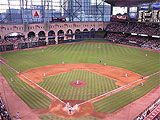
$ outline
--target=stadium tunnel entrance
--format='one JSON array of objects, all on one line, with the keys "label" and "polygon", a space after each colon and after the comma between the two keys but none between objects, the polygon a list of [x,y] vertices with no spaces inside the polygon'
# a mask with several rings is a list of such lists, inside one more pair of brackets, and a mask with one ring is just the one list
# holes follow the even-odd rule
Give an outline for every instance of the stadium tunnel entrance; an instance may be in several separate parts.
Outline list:
[{"label": "stadium tunnel entrance", "polygon": [[37,40],[36,39],[35,37],[36,37],[34,32],[32,31],[28,33],[28,40],[33,41]]},{"label": "stadium tunnel entrance", "polygon": [[73,35],[74,35],[72,30],[70,29],[68,29],[65,35],[67,40],[72,40],[73,39]]},{"label": "stadium tunnel entrance", "polygon": [[46,39],[45,34],[45,32],[44,31],[40,31],[38,34],[38,40],[42,41]]},{"label": "stadium tunnel entrance", "polygon": [[64,43],[64,31],[63,30],[59,30],[58,33],[58,44]]},{"label": "stadium tunnel entrance", "polygon": [[84,29],[81,36],[83,38],[89,38],[89,33],[88,29]]},{"label": "stadium tunnel entrance", "polygon": [[49,45],[54,44],[56,43],[55,38],[55,32],[52,30],[48,32],[48,43]]},{"label": "stadium tunnel entrance", "polygon": [[90,31],[90,38],[95,38],[95,29],[93,27]]},{"label": "stadium tunnel entrance", "polygon": [[80,39],[81,38],[81,34],[79,33],[81,33],[80,29],[76,29],[75,34],[75,39]]}]

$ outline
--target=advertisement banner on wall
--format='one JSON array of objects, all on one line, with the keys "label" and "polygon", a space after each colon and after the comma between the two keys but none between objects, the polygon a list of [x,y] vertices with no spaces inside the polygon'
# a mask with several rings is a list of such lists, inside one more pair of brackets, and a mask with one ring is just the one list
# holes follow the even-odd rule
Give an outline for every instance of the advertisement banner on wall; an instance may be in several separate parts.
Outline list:
[{"label": "advertisement banner on wall", "polygon": [[149,4],[143,4],[140,6],[140,10],[149,10]]},{"label": "advertisement banner on wall", "polygon": [[40,10],[32,10],[32,19],[40,19]]}]

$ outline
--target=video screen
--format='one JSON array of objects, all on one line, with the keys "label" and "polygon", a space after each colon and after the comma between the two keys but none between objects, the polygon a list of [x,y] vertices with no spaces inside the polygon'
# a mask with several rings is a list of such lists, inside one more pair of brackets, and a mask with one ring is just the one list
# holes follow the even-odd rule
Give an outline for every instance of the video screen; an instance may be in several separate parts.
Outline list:
[{"label": "video screen", "polygon": [[153,10],[160,10],[160,3],[153,3]]},{"label": "video screen", "polygon": [[137,17],[137,13],[129,13],[129,17],[132,18],[136,19]]},{"label": "video screen", "polygon": [[137,7],[130,7],[129,9],[129,13],[130,12],[132,13],[137,12]]},{"label": "video screen", "polygon": [[127,7],[113,7],[113,15],[127,15]]}]

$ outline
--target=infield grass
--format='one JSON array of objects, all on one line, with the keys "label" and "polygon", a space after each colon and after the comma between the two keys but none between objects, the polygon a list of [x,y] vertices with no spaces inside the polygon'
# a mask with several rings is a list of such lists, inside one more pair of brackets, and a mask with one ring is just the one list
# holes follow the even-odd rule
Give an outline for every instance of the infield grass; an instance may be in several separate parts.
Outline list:
[{"label": "infield grass", "polygon": [[[86,70],[77,70],[57,75],[51,77],[45,78],[43,82],[39,83],[39,85],[48,91],[55,95],[61,99],[66,100],[85,100],[90,99],[94,97],[98,96],[104,93],[115,89],[119,87],[115,83],[116,81],[103,76]],[[86,84],[86,86],[82,87],[76,87],[70,86],[70,82],[75,81],[77,80],[80,80],[85,82]]]}]

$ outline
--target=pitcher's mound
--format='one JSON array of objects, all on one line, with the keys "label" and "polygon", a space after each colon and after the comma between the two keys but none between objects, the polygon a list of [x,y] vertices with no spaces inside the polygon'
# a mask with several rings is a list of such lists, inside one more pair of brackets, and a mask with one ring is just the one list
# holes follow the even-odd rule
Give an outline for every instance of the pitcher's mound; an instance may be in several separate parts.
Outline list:
[{"label": "pitcher's mound", "polygon": [[87,84],[83,81],[80,81],[80,79],[77,85],[77,81],[72,81],[70,84],[71,86],[76,87],[83,87]]}]

